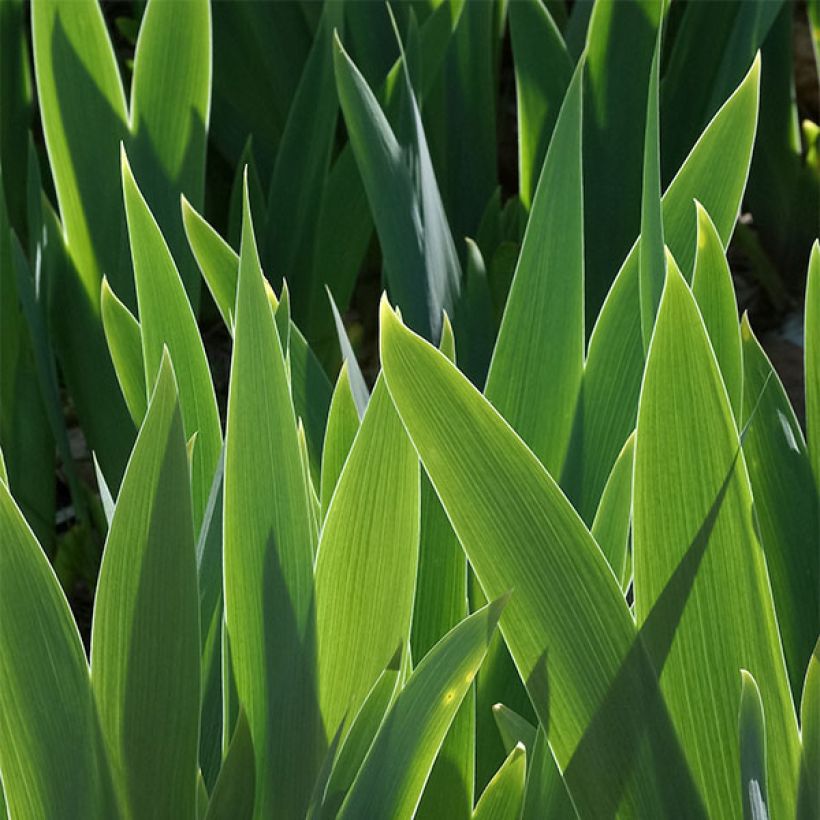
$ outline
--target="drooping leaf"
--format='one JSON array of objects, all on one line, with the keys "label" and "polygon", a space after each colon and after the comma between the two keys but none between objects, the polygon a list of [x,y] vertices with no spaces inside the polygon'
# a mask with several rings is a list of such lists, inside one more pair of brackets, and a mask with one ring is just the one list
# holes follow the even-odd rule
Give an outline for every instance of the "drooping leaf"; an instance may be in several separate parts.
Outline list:
[{"label": "drooping leaf", "polygon": [[745,820],[756,820],[768,817],[768,804],[766,782],[767,777],[766,764],[766,739],[764,709],[758,686],[753,676],[745,670],[740,670],[742,679],[739,714],[739,736],[741,779],[743,814]]},{"label": "drooping leaf", "polygon": [[417,457],[396,413],[383,379],[377,386],[341,474],[323,525],[316,561],[316,613],[319,659],[319,694],[326,731],[331,737],[346,714],[357,712],[375,679],[385,667],[398,646],[409,639],[418,560],[419,514],[419,471]]},{"label": "drooping leaf", "polygon": [[264,285],[256,247],[246,187],[226,437],[224,492],[224,581],[225,611],[231,651],[230,659],[239,699],[247,715],[255,754],[257,818],[278,811],[295,815],[306,810],[314,779],[324,754],[316,687],[312,530],[294,413],[282,350]]},{"label": "drooping leaf", "polygon": [[194,314],[168,246],[134,178],[126,154],[122,151],[123,190],[137,293],[146,388],[151,391],[157,374],[163,350],[166,345],[178,372],[179,398],[186,440],[197,433],[197,445],[193,454],[192,485],[195,531],[199,530],[222,443],[221,428],[215,394],[201,336],[198,330]]},{"label": "drooping leaf", "polygon": [[387,714],[368,752],[340,811],[339,818],[407,816],[412,814],[418,802],[437,753],[453,719],[485,655],[488,642],[493,633],[505,601],[501,599],[492,603],[467,618],[447,634],[418,665]]},{"label": "drooping leaf", "polygon": [[798,702],[805,669],[820,631],[820,612],[817,605],[817,597],[820,586],[820,552],[817,548],[820,530],[820,498],[814,484],[809,456],[800,426],[782,384],[766,354],[753,333],[745,315],[741,324],[743,363],[743,394],[741,418],[744,429],[743,450],[753,493],[756,521],[766,561],[794,701]]},{"label": "drooping leaf", "polygon": [[162,359],[153,396],[120,489],[105,548],[96,595],[92,637],[91,676],[101,724],[122,799],[132,816],[192,817],[196,800],[200,682],[199,647],[199,611],[189,474],[184,435],[171,360],[166,351]]},{"label": "drooping leaf", "polygon": [[584,270],[583,201],[581,162],[581,130],[583,63],[573,76],[545,159],[491,363],[485,393],[496,408],[515,429],[552,475],[560,475],[567,447],[583,372],[584,333],[583,296]]},{"label": "drooping leaf", "polygon": [[670,260],[666,286],[647,363],[638,416],[635,456],[634,521],[635,606],[638,624],[643,625],[681,566],[694,566],[695,575],[659,681],[684,752],[710,815],[740,815],[740,764],[737,742],[738,669],[744,668],[754,675],[766,704],[770,797],[774,815],[792,813],[798,766],[798,735],[764,558],[752,521],[752,495],[745,463],[739,457],[740,439],[716,361],[693,297],[682,276]]}]

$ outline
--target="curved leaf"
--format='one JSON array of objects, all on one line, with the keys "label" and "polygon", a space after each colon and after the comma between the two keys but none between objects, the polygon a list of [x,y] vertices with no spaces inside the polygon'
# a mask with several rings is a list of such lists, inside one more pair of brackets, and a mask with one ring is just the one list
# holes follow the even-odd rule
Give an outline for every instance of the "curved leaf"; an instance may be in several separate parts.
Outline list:
[{"label": "curved leaf", "polygon": [[524,795],[527,753],[523,743],[517,743],[482,794],[473,813],[473,820],[517,820],[521,810]]}]

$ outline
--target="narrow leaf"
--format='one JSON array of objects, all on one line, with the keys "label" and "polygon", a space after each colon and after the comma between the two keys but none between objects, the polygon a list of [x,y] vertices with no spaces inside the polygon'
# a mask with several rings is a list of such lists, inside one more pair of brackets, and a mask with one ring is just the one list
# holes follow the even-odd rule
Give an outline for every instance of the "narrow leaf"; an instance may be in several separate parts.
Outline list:
[{"label": "narrow leaf", "polygon": [[233,354],[228,405],[224,489],[224,563],[225,609],[231,649],[231,662],[239,699],[247,714],[255,754],[256,774],[256,816],[267,816],[275,811],[295,815],[306,811],[313,783],[324,753],[316,694],[313,598],[313,548],[309,509],[294,414],[282,350],[259,264],[246,187]]},{"label": "narrow leaf", "polygon": [[324,523],[316,561],[317,633],[318,637],[320,701],[326,730],[331,737],[346,714],[357,712],[375,679],[385,667],[398,646],[409,640],[418,560],[419,516],[419,461],[402,427],[382,378],[377,386],[342,472]]},{"label": "narrow leaf", "polygon": [[471,615],[447,634],[418,665],[385,718],[340,811],[339,818],[380,817],[400,817],[412,815],[421,795],[432,765],[452,721],[482,661],[505,602],[500,599]]},{"label": "narrow leaf", "polygon": [[181,817],[193,816],[196,800],[200,682],[198,594],[188,464],[171,360],[166,351],[161,362],[157,385],[120,489],[103,556],[95,603],[91,659],[92,680],[102,727],[124,802],[133,816]]},{"label": "narrow leaf", "polygon": [[763,820],[768,817],[768,803],[766,781],[766,739],[764,709],[759,689],[753,676],[745,670],[741,670],[742,685],[740,697],[739,726],[741,773],[741,783],[743,806],[743,815],[746,820]]},{"label": "narrow leaf", "polygon": [[583,198],[581,167],[581,134],[583,63],[576,69],[561,110],[543,167],[487,378],[486,396],[525,441],[550,473],[559,476],[567,448],[583,371],[584,329],[583,304],[584,271]]},{"label": "narrow leaf", "polygon": [[743,371],[737,306],[733,281],[721,239],[709,215],[700,203],[696,201],[697,217],[697,249],[692,284],[692,290],[701,313],[727,389],[735,418],[740,419]]},{"label": "narrow leaf", "polygon": [[740,765],[737,743],[738,668],[746,668],[754,675],[767,706],[767,739],[770,746],[769,777],[772,813],[788,815],[793,811],[798,762],[798,734],[763,555],[751,516],[752,496],[745,464],[739,457],[739,436],[714,355],[693,297],[680,273],[671,262],[645,374],[638,416],[635,458],[634,519],[635,606],[638,623],[643,624],[681,565],[692,565],[695,575],[659,681],[672,719],[710,816],[740,815]]},{"label": "narrow leaf", "polygon": [[520,814],[524,793],[526,774],[526,751],[523,743],[517,743],[502,766],[487,786],[477,804],[473,816],[473,820],[517,820]]},{"label": "narrow leaf", "polygon": [[148,392],[145,381],[145,371],[143,362],[141,329],[137,320],[121,300],[117,297],[104,277],[102,282],[101,299],[101,316],[107,343],[118,381],[132,419],[136,425],[141,425],[147,410],[147,400]]}]

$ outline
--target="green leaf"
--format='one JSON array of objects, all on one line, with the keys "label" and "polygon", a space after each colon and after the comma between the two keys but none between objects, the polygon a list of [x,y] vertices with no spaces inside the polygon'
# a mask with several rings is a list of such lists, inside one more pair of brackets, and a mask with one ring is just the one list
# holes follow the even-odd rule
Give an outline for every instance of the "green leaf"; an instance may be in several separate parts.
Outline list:
[{"label": "green leaf", "polygon": [[404,657],[400,647],[385,669],[376,680],[358,711],[348,725],[343,722],[337,731],[338,737],[344,736],[344,742],[333,764],[331,772],[317,817],[335,817],[362,764],[388,709],[401,689]]},{"label": "green leaf", "polygon": [[[45,551],[50,554],[53,550],[55,504],[54,481],[54,442],[49,427],[34,358],[33,341],[20,302],[17,268],[15,261],[13,234],[10,229],[4,196],[0,195],[0,444],[5,449],[11,491]],[[7,9],[0,11],[0,21]]]},{"label": "green leaf", "polygon": [[487,379],[486,395],[532,450],[550,474],[558,476],[564,461],[583,372],[584,335],[583,296],[584,273],[583,196],[581,168],[581,130],[583,63],[574,73],[545,159]]},{"label": "green leaf", "polygon": [[742,669],[741,674],[742,683],[740,698],[739,721],[741,784],[743,807],[744,820],[755,820],[768,817],[768,805],[766,781],[766,739],[764,709],[757,683],[750,673]]},{"label": "green leaf", "polygon": [[[612,287],[590,338],[582,388],[582,399],[576,414],[570,451],[561,484],[585,521],[591,521],[607,478],[625,440],[634,428],[644,362],[640,318],[638,246],[633,246]],[[725,248],[734,227],[748,171],[755,131],[760,68],[759,60],[707,127],[663,197],[663,224],[665,241],[686,275],[692,270],[696,245],[696,214],[691,200],[698,199],[711,216]]]},{"label": "green leaf", "polygon": [[409,640],[418,560],[419,516],[419,469],[416,455],[403,429],[382,379],[378,383],[338,482],[324,522],[316,562],[316,614],[319,657],[319,694],[327,736],[332,736],[346,714],[355,713],[399,644]]},{"label": "green leaf", "polygon": [[523,743],[517,743],[499,770],[487,786],[477,804],[473,816],[473,820],[517,820],[521,810],[524,793],[526,774],[526,751]]},{"label": "green leaf", "polygon": [[33,55],[43,130],[66,239],[76,271],[88,300],[95,307],[103,271],[109,276],[113,287],[129,305],[133,304],[134,290],[127,258],[123,252],[124,221],[117,165],[119,143],[127,137],[129,120],[123,86],[101,9],[97,2],[64,4],[56,0],[36,0],[31,6]]},{"label": "green leaf", "polygon": [[152,388],[166,344],[178,374],[179,396],[186,440],[197,433],[197,445],[194,452],[192,474],[194,529],[199,530],[222,443],[221,427],[214,389],[203,345],[194,314],[168,246],[136,183],[123,149],[121,157],[124,195],[138,300],[146,387]]},{"label": "green leaf", "polygon": [[229,331],[233,333],[239,258],[230,246],[183,196],[182,201],[182,213],[184,225],[189,244],[216,305]]},{"label": "green leaf", "polygon": [[347,362],[343,362],[331,401],[322,453],[321,478],[321,497],[322,519],[326,516],[332,496],[360,425],[358,411],[350,385]]},{"label": "green leaf", "polygon": [[468,617],[446,635],[420,663],[390,709],[375,738],[339,814],[339,818],[378,817],[401,817],[411,815],[416,807],[438,751],[484,656],[505,602],[502,598]]},{"label": "green leaf", "polygon": [[620,584],[621,588],[625,590],[630,580],[628,553],[632,508],[632,489],[635,437],[633,432],[627,440],[615,463],[603,491],[591,528],[591,532],[602,551]]},{"label": "green leaf", "polygon": [[202,205],[204,196],[206,143],[210,107],[212,60],[210,3],[205,0],[181,3],[169,3],[147,0],[135,50],[131,95],[129,155],[145,196],[177,261],[182,281],[195,313],[199,304],[200,280],[186,243],[178,197],[183,193],[197,208]]},{"label": "green leaf", "polygon": [[292,102],[277,153],[267,199],[266,246],[262,256],[275,286],[285,276],[292,282],[294,290],[294,318],[310,333],[310,309],[314,290],[321,290],[322,281],[315,279],[314,259],[317,253],[316,237],[323,193],[334,143],[339,104],[334,79],[332,38],[334,31],[343,32],[344,8],[343,3],[330,3],[323,6],[322,21],[315,37]]},{"label": "green leaf", "polygon": [[132,313],[110,288],[107,278],[103,277],[101,289],[101,317],[108,347],[120,387],[131,417],[136,425],[141,425],[147,410],[147,401],[148,391],[146,387],[142,348],[142,338],[140,325]]},{"label": "green leaf", "polygon": [[[347,308],[373,233],[373,223],[366,191],[349,141],[342,149],[331,169],[325,186],[318,229],[316,256],[314,263],[314,280],[327,283],[343,311]],[[465,4],[464,0],[452,0],[438,5],[423,22],[418,32],[418,49],[421,78],[418,88],[419,98],[425,100],[440,71],[451,36],[459,21]],[[354,34],[356,22],[365,23],[363,39],[367,45],[360,50],[363,60],[373,55],[373,44],[392,39],[384,37],[380,22],[390,26],[387,14],[383,17],[354,2],[346,7],[346,22],[350,36]],[[379,96],[391,120],[396,114],[400,97],[402,61],[400,56],[392,65],[382,84]],[[322,337],[333,342],[332,319],[324,294],[315,291],[309,327],[326,327]],[[321,340],[311,337],[311,343]]]},{"label": "green leaf", "polygon": [[370,394],[363,376],[343,321],[331,292],[327,288],[327,294],[330,304],[342,357],[347,366],[349,386],[360,420],[364,416]]},{"label": "green leaf", "polygon": [[670,260],[666,286],[648,358],[639,407],[635,454],[634,519],[635,610],[639,626],[644,624],[680,566],[693,565],[695,575],[659,681],[683,749],[710,816],[738,816],[741,812],[739,789],[740,767],[737,743],[738,668],[753,673],[767,706],[770,798],[774,816],[789,816],[793,810],[798,763],[799,740],[763,553],[757,538],[751,512],[752,496],[745,464],[739,456],[739,435],[714,354],[693,297],[682,276]]},{"label": "green leaf", "polygon": [[0,481],[0,645],[0,733],[5,741],[0,744],[0,761],[5,799],[11,817],[72,817],[119,816],[111,788],[108,764],[99,730],[83,647],[72,615],[53,570],[5,485]]},{"label": "green leaf", "polygon": [[235,730],[223,762],[208,805],[206,820],[250,820],[254,815],[254,794],[255,786],[254,753],[248,722],[244,711],[240,709]]},{"label": "green leaf", "polygon": [[458,330],[458,349],[460,368],[476,386],[483,386],[486,381],[496,335],[496,322],[485,262],[478,246],[472,239],[466,237],[467,259],[463,286],[456,307],[455,323]]},{"label": "green leaf", "polygon": [[801,704],[801,726],[802,750],[800,776],[798,787],[797,808],[797,820],[809,820],[816,815],[817,806],[820,805],[820,639],[810,659],[806,673]]},{"label": "green leaf", "polygon": [[697,249],[692,284],[692,290],[701,313],[714,350],[736,420],[740,417],[743,376],[743,369],[737,306],[732,278],[721,239],[708,213],[696,199],[697,219]]},{"label": "green leaf", "polygon": [[[418,575],[416,585],[411,642],[413,658],[418,663],[442,637],[469,614],[467,582],[468,574],[466,558],[444,510],[427,475],[421,474],[421,515]],[[416,818],[469,818],[473,808],[475,784],[475,697],[472,689],[467,695],[448,732],[430,775],[416,813]],[[455,342],[449,321],[445,315],[440,349],[452,362],[455,358]]]},{"label": "green leaf", "polygon": [[[568,768],[567,782],[584,809],[600,808],[601,788],[593,788],[605,772],[613,788],[603,790],[612,812],[617,808],[638,751],[625,755],[622,732],[628,732],[637,746],[645,731],[651,728],[653,741],[665,744],[670,740],[660,734],[664,726],[651,723],[657,702],[649,669],[624,597],[599,548],[549,474],[491,406],[441,354],[403,327],[385,300],[381,310],[381,351],[384,370],[393,400],[485,593],[490,597],[510,588],[516,591],[503,619],[502,633],[541,720],[549,727],[551,743],[559,763]],[[657,810],[649,760],[640,760],[641,775],[634,780],[634,798],[645,811]],[[673,760],[657,776],[677,776]]]},{"label": "green leaf", "polygon": [[541,820],[545,818],[571,818],[575,820],[578,816],[564,780],[551,751],[543,728],[539,726],[536,736],[534,750],[529,753],[530,761],[521,816],[521,820]]},{"label": "green leaf", "polygon": [[[597,316],[620,264],[639,230],[641,207],[642,162],[650,71],[662,6],[661,0],[640,0],[632,3],[594,3],[590,16],[585,48],[584,131],[584,188],[586,247],[586,319],[589,327]],[[625,433],[620,439],[619,445],[627,438]]]},{"label": "green leaf", "polygon": [[808,270],[805,303],[805,363],[806,423],[809,453],[816,484],[820,495],[820,242],[815,241],[812,246]]},{"label": "green leaf", "polygon": [[315,670],[312,531],[295,418],[282,350],[263,282],[252,225],[246,187],[232,366],[228,405],[224,489],[224,564],[225,610],[231,648],[231,662],[240,701],[247,714],[256,760],[256,816],[268,816],[274,811],[295,815],[306,810],[313,782],[325,751],[316,693]]},{"label": "green leaf", "polygon": [[[332,387],[320,363],[297,326],[291,322],[290,335],[290,378],[294,405],[297,415],[302,418],[305,425],[313,480],[318,485],[323,440],[332,391]],[[183,200],[183,209],[187,233],[200,268],[229,331],[234,333],[234,313],[239,257],[230,247],[194,209]],[[264,286],[273,306],[278,302],[269,284],[264,279]]]},{"label": "green leaf", "polygon": [[659,94],[661,49],[663,25],[661,19],[657,28],[656,42],[650,72],[644,142],[640,234],[638,246],[639,268],[639,283],[642,336],[644,351],[648,348],[666,274],[661,196],[660,147],[659,127]]},{"label": "green leaf", "polygon": [[573,64],[560,33],[549,11],[539,0],[512,3],[509,8],[509,22],[515,72],[517,107],[519,196],[524,207],[529,210],[559,110],[572,75]]},{"label": "green leaf", "polygon": [[512,710],[500,703],[493,706],[493,716],[508,755],[515,750],[516,745],[520,744],[524,746],[528,752],[532,754],[536,739],[536,727]]},{"label": "green leaf", "polygon": [[741,327],[743,350],[743,384],[742,423],[744,427],[743,450],[753,491],[755,515],[761,543],[764,549],[781,638],[794,701],[798,702],[805,669],[820,631],[820,611],[817,606],[817,594],[820,587],[820,552],[817,548],[820,525],[819,497],[814,484],[809,456],[800,426],[781,382],[744,316]]},{"label": "green leaf", "polygon": [[198,593],[188,463],[173,371],[169,355],[165,352],[147,414],[125,474],[106,543],[97,590],[93,626],[91,662],[92,681],[102,727],[124,803],[133,816],[191,817],[195,809],[200,686]]},{"label": "green leaf", "polygon": [[402,308],[409,322],[427,337],[439,340],[443,310],[452,315],[454,302],[459,290],[461,271],[443,208],[423,130],[417,104],[407,81],[407,89],[414,127],[412,145],[400,145],[372,91],[337,39],[334,44],[334,61],[338,94],[352,148],[360,171],[380,240],[387,279],[393,297]]},{"label": "green leaf", "polygon": [[[720,107],[721,102],[739,81],[765,38],[783,4],[781,0],[754,0],[744,3],[728,3],[715,6],[698,4],[684,6],[668,52],[662,94],[663,134],[665,178],[669,179],[694,142],[698,133]],[[691,59],[692,53],[699,54],[696,62]]]}]

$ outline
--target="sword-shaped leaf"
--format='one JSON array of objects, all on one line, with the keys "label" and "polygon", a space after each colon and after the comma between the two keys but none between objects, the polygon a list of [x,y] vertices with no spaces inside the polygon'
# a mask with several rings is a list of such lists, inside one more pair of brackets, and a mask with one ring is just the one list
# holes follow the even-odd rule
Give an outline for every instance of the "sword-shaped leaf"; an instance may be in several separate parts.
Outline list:
[{"label": "sword-shaped leaf", "polygon": [[[751,489],[729,400],[704,325],[689,287],[670,258],[666,286],[649,354],[639,407],[635,454],[634,521],[635,608],[639,626],[644,624],[681,565],[692,563],[695,575],[659,681],[685,755],[710,816],[740,816],[740,769],[737,739],[738,670],[744,668],[754,675],[766,704],[771,808],[776,817],[793,813],[799,749],[797,727],[763,553],[753,525]],[[698,541],[705,522],[709,522],[709,531]]]},{"label": "sword-shaped leaf", "polygon": [[259,264],[246,187],[232,366],[228,403],[224,487],[224,604],[231,651],[230,657],[238,695],[248,719],[255,755],[257,817],[270,816],[274,811],[292,815],[305,812],[324,751],[316,688],[312,526],[294,413],[283,354]]},{"label": "sword-shaped leaf", "polygon": [[364,817],[411,817],[417,805],[439,749],[484,657],[505,602],[501,599],[484,607],[457,625],[431,650],[414,671],[385,718],[339,813],[342,820]]},{"label": "sword-shaped leaf", "polygon": [[387,665],[397,646],[409,641],[418,561],[419,516],[419,469],[417,456],[405,433],[382,378],[378,383],[342,472],[324,522],[316,562],[316,597],[320,700],[326,732],[331,738],[346,714],[356,714],[375,679]]},{"label": "sword-shaped leaf", "polygon": [[119,493],[104,552],[96,595],[92,637],[91,676],[101,722],[121,797],[130,815],[173,818],[193,816],[196,799],[200,700],[199,609],[188,459],[170,354],[163,354],[156,386]]}]

